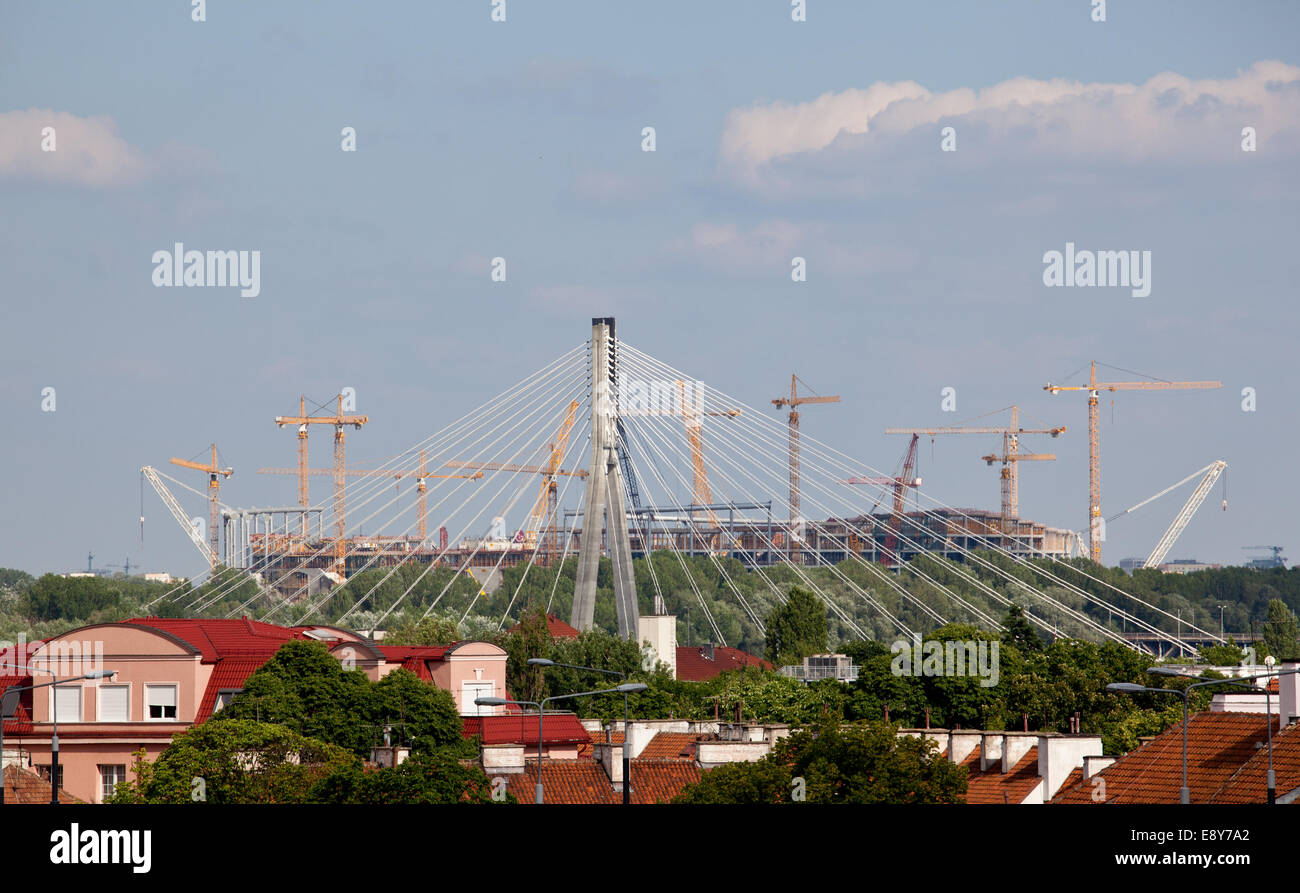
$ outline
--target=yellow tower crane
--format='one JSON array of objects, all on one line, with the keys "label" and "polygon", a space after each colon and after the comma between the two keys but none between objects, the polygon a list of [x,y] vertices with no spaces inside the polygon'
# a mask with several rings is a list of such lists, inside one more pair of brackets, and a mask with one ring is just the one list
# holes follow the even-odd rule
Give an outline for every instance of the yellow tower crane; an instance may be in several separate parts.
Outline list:
[{"label": "yellow tower crane", "polygon": [[1100,420],[1099,391],[1198,389],[1213,389],[1222,387],[1221,381],[1151,381],[1099,382],[1096,377],[1096,362],[1092,361],[1090,368],[1090,377],[1087,385],[1077,386],[1058,386],[1048,383],[1043,389],[1054,394],[1061,391],[1087,391],[1089,395],[1089,545],[1092,560],[1099,563],[1101,559],[1101,545],[1103,534],[1100,500],[1101,493],[1099,449],[1099,432]]},{"label": "yellow tower crane", "polygon": [[797,394],[798,377],[792,373],[789,395],[774,399],[770,402],[777,408],[790,407],[788,418],[789,428],[789,490],[790,532],[788,548],[791,553],[791,560],[797,564],[802,563],[802,551],[794,549],[793,541],[802,525],[802,518],[800,512],[800,473],[799,414],[797,407],[804,404],[835,403],[840,402],[840,396],[817,396],[813,397],[801,396]]},{"label": "yellow tower crane", "polygon": [[993,454],[980,457],[990,466],[995,462],[1001,462],[1001,514],[1003,533],[1010,532],[1011,523],[1018,519],[1018,463],[1022,461],[1054,461],[1056,456],[1050,453],[1023,453],[1018,450],[1020,434],[1048,434],[1055,438],[1066,430],[1065,426],[1027,429],[1020,427],[1018,406],[1013,405],[1009,407],[1011,414],[1010,426],[956,426],[929,428],[886,428],[885,434],[925,435],[930,436],[956,434],[997,434],[1003,437],[1003,450],[1001,454]]},{"label": "yellow tower crane", "polygon": [[217,449],[215,443],[211,445],[211,461],[208,465],[173,457],[169,460],[174,465],[204,472],[209,475],[208,491],[210,512],[208,527],[208,537],[211,554],[210,559],[211,566],[214,570],[218,562],[219,530],[219,498],[221,477],[230,477],[233,473],[233,468],[228,467],[224,469],[219,467]]},{"label": "yellow tower crane", "polygon": [[[474,480],[483,478],[482,472],[471,474],[431,474],[427,472],[425,451],[421,450],[418,468],[413,469],[366,470],[360,469],[345,469],[344,475],[348,477],[389,477],[397,479],[415,476],[417,483],[417,510],[419,538],[422,544],[427,536],[427,492],[426,479],[465,479]],[[301,468],[275,468],[259,468],[258,474],[301,474]],[[334,475],[334,469],[319,468],[307,470],[306,475]]]},{"label": "yellow tower crane", "polygon": [[[274,419],[278,426],[297,425],[299,444],[298,452],[299,496],[300,505],[305,508],[310,506],[308,497],[307,436],[307,426],[313,424],[328,424],[334,426],[335,462],[333,472],[335,480],[334,514],[336,531],[334,547],[335,557],[335,572],[345,576],[345,510],[344,501],[345,479],[345,426],[350,425],[357,429],[369,421],[366,415],[345,415],[343,411],[343,394],[338,394],[337,399],[337,413],[333,416],[306,416],[305,411],[305,398],[300,399],[300,416],[279,416]],[[303,517],[303,535],[306,535],[306,513]]]}]

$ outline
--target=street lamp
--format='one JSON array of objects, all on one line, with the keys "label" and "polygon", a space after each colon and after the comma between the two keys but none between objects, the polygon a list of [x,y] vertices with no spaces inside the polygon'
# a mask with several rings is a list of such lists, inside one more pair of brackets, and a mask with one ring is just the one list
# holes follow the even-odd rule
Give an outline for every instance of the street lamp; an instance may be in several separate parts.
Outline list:
[{"label": "street lamp", "polygon": [[[1275,805],[1276,795],[1276,778],[1273,766],[1271,694],[1266,683],[1264,690],[1266,701],[1266,722],[1268,765],[1266,780],[1267,800],[1268,805]],[[1292,669],[1272,671],[1268,673],[1223,680],[1215,680],[1209,683],[1199,683],[1192,687],[1197,687],[1209,684],[1222,684],[1249,687],[1248,683],[1261,679],[1268,679],[1300,673],[1300,667]],[[1182,675],[1173,666],[1149,667],[1148,672],[1156,675],[1169,676]],[[1184,734],[1184,764],[1186,759],[1186,743]]]},{"label": "street lamp", "polygon": [[[59,748],[57,726],[57,693],[58,687],[85,680],[112,678],[118,671],[106,670],[98,670],[60,681],[56,677],[54,681],[30,686],[16,686],[8,688],[0,700],[0,766],[3,761],[3,720],[15,712],[21,692],[46,687],[53,687],[52,710],[53,730],[51,748],[51,805],[58,805]],[[2,773],[0,773],[0,805],[4,804],[4,791]],[[23,667],[22,670],[28,672],[51,672],[43,669]]]},{"label": "street lamp", "polygon": [[542,780],[543,738],[545,706],[550,702],[578,697],[614,693],[629,693],[643,691],[649,687],[643,683],[625,683],[614,688],[572,693],[548,697],[538,702],[508,699],[495,697],[482,697],[474,699],[477,706],[503,706],[511,704],[537,707],[539,722],[538,747],[538,764],[537,781],[535,787],[535,804],[544,804],[544,792]]},{"label": "street lamp", "polygon": [[[624,740],[622,748],[623,780],[623,805],[630,805],[630,764],[628,731],[629,727],[629,709],[626,691],[623,698],[625,711]],[[561,667],[582,670],[616,676],[626,681],[627,676],[625,672],[562,663],[544,658],[531,658],[526,662],[530,665],[542,667]]]}]

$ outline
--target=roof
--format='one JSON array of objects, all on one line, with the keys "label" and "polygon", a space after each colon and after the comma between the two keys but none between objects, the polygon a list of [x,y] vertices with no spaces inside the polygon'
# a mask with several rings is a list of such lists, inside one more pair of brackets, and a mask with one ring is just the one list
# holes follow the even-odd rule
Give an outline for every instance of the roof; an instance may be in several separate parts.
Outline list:
[{"label": "roof", "polygon": [[154,617],[128,619],[121,622],[156,630],[187,642],[201,652],[203,663],[213,663],[222,657],[233,655],[264,655],[268,658],[287,641],[308,638],[304,632],[246,618],[234,619],[166,619]]},{"label": "roof", "polygon": [[1008,773],[1002,773],[1000,760],[993,762],[987,770],[981,772],[979,748],[975,749],[962,763],[969,772],[966,802],[970,804],[1020,804],[1037,787],[1041,780],[1038,770],[1038,748],[1036,744],[1028,750]]},{"label": "roof", "polygon": [[[1231,804],[1262,803],[1267,799],[1267,775],[1269,756],[1266,747],[1258,749],[1252,757],[1230,777],[1211,799],[1212,803]],[[1291,725],[1275,733],[1273,739],[1273,765],[1275,776],[1276,791],[1279,797],[1300,788],[1300,727]]]},{"label": "roof", "polygon": [[[553,614],[546,613],[548,631],[552,638],[563,638],[567,639],[578,638],[580,631]],[[518,631],[520,624],[517,624],[507,632],[514,633]]]},{"label": "roof", "polygon": [[[594,805],[622,803],[622,789],[616,790],[600,763],[590,759],[546,760],[541,774],[546,803]],[[678,760],[650,760],[638,758],[630,761],[631,783],[631,802],[638,804],[665,803],[677,795],[685,786],[699,781],[701,771],[693,762]],[[527,762],[524,772],[506,776],[509,791],[522,803],[533,804],[537,773],[537,761]]]},{"label": "roof", "polygon": [[[480,734],[483,745],[504,744],[521,744],[536,747],[538,743],[538,714],[524,714],[463,717],[463,734],[466,739]],[[570,713],[553,714],[548,712],[543,723],[543,740],[546,745],[576,744],[580,746],[590,744],[592,739],[577,717]]]},{"label": "roof", "polygon": [[703,735],[695,733],[665,732],[661,731],[654,736],[641,751],[637,758],[652,759],[694,760],[696,756],[696,745]]},{"label": "roof", "polygon": [[[1127,754],[1089,779],[1064,788],[1053,798],[1052,803],[1090,803],[1104,790],[1106,803],[1179,803],[1182,780],[1182,725],[1181,720],[1153,739]],[[1246,763],[1256,756],[1257,748],[1266,738],[1265,715],[1256,713],[1204,712],[1192,715],[1187,726],[1188,782],[1191,803],[1212,802],[1216,795]],[[1281,735],[1275,734],[1275,757]],[[1104,788],[1094,782],[1097,777],[1105,780]]]},{"label": "roof", "polygon": [[217,661],[202,697],[195,718],[196,723],[201,723],[209,719],[214,711],[218,694],[224,690],[242,690],[248,678],[266,663],[266,659],[259,657],[227,657]]},{"label": "roof", "polygon": [[[750,667],[758,667],[769,670],[773,669],[773,665],[766,661],[735,648],[724,646],[678,646],[676,653],[677,679],[689,681],[704,681],[714,678],[722,672]],[[709,656],[710,647],[713,655],[711,660]]]},{"label": "roof", "polygon": [[[32,691],[24,691],[21,696],[13,718],[5,721],[3,727],[3,733],[7,736],[27,735],[32,733]],[[8,675],[0,677],[0,694],[13,686],[30,686],[32,682],[32,675]]]},{"label": "roof", "polygon": [[[50,784],[35,773],[15,765],[11,764],[3,767],[4,799],[5,804],[50,804]],[[81,801],[61,788],[57,791],[59,803],[81,803]]]}]

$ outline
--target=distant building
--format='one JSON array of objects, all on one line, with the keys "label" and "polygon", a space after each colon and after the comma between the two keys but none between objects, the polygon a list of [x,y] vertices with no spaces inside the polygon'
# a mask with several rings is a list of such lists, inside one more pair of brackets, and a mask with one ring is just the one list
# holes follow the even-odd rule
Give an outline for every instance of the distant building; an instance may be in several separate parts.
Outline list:
[{"label": "distant building", "polygon": [[810,682],[822,679],[835,679],[842,682],[851,682],[857,680],[859,667],[853,665],[850,658],[843,654],[818,654],[805,657],[801,665],[795,666],[785,666],[780,669],[781,675],[799,679],[805,682]]},{"label": "distant building", "polygon": [[1179,559],[1159,565],[1157,569],[1163,573],[1177,573],[1182,574],[1193,573],[1208,570],[1220,569],[1224,565],[1199,562],[1193,559]]},{"label": "distant building", "polygon": [[708,644],[699,646],[678,646],[676,650],[676,679],[690,681],[705,681],[713,678],[725,671],[753,667],[771,670],[775,668],[767,661],[731,647]]}]

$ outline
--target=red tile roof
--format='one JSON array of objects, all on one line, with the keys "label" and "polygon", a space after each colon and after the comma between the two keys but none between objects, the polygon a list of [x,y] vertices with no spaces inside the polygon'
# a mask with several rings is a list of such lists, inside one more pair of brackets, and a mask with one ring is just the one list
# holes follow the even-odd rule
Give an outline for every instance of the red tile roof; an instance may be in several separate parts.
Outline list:
[{"label": "red tile roof", "polygon": [[196,723],[203,723],[212,716],[218,695],[223,690],[242,690],[248,678],[266,663],[266,659],[261,657],[226,657],[218,660],[201,699],[196,715]]},{"label": "red tile roof", "polygon": [[978,747],[963,762],[969,773],[966,802],[972,804],[1020,804],[1041,781],[1038,771],[1038,747],[1033,745],[1008,773],[1002,773],[1000,760],[995,762],[985,771],[979,771],[980,757]]},{"label": "red tile roof", "polygon": [[[541,773],[546,803],[593,805],[622,803],[622,791],[615,789],[600,763],[589,759],[572,760],[546,760]],[[693,762],[678,760],[648,760],[636,759],[631,761],[631,803],[643,804],[668,802],[687,785],[698,782],[701,772]],[[535,760],[527,763],[524,772],[506,776],[509,791],[522,803],[533,803],[537,764]]]},{"label": "red tile roof", "polygon": [[[3,731],[6,736],[27,735],[32,733],[32,691],[24,691],[21,695],[13,718],[4,721]],[[33,678],[29,675],[9,675],[0,677],[0,694],[13,686],[30,686]]]},{"label": "red tile roof", "polygon": [[[1181,721],[1100,772],[1092,779],[1062,789],[1053,799],[1052,803],[1091,803],[1095,793],[1103,789],[1095,783],[1096,776],[1105,780],[1105,803],[1178,803],[1182,781],[1182,725]],[[1256,753],[1256,746],[1266,738],[1264,714],[1203,712],[1192,716],[1187,727],[1188,781],[1191,803],[1211,802],[1219,791]]]},{"label": "red tile roof", "polygon": [[[557,615],[547,613],[547,622],[548,630],[552,638],[562,638],[567,639],[578,638],[580,631],[562,620]],[[520,625],[518,623],[508,631],[513,634],[518,631]]]},{"label": "red tile roof", "polygon": [[[1227,804],[1266,803],[1267,775],[1269,756],[1266,747],[1262,747],[1241,767],[1229,779],[1211,798],[1211,802]],[[1300,727],[1292,725],[1273,733],[1273,767],[1275,772],[1276,792],[1279,797],[1300,788]],[[1261,727],[1263,717],[1259,716]]]},{"label": "red tile roof", "polygon": [[759,667],[769,670],[773,669],[772,665],[767,661],[731,647],[723,646],[712,646],[713,658],[709,658],[709,646],[678,646],[676,655],[677,671],[677,679],[689,681],[703,681],[711,679],[723,672],[748,667]]},{"label": "red tile roof", "polygon": [[[4,800],[6,804],[50,804],[50,784],[35,773],[15,765],[6,765],[3,772]],[[59,803],[82,803],[80,800],[60,788],[58,794]]]},{"label": "red tile roof", "polygon": [[129,619],[122,622],[154,629],[185,641],[201,652],[203,662],[212,663],[224,656],[237,655],[247,656],[265,654],[268,659],[286,641],[310,638],[300,631],[248,619],[168,619],[147,617]]},{"label": "red tile roof", "polygon": [[[538,715],[526,714],[463,717],[463,734],[466,739],[481,734],[483,744],[522,744],[536,748],[538,741]],[[556,745],[575,744],[580,746],[590,744],[592,739],[575,714],[553,714],[547,712],[543,726],[544,743],[549,746]]]},{"label": "red tile roof", "polygon": [[696,755],[697,744],[702,735],[695,733],[687,733],[665,732],[660,731],[652,738],[638,756],[638,758],[651,759],[694,760]]}]

